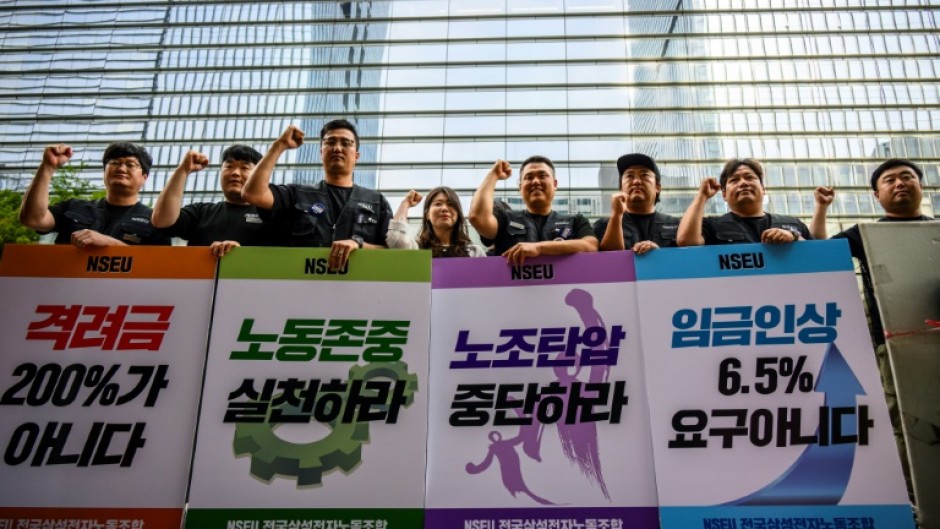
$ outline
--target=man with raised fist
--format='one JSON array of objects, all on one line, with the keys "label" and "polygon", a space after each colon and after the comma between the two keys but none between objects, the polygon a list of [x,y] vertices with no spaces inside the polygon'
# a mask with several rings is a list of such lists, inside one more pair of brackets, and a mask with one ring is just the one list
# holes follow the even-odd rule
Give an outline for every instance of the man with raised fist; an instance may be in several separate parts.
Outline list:
[{"label": "man with raised fist", "polygon": [[297,184],[276,185],[269,182],[277,161],[285,151],[298,148],[304,143],[304,132],[294,125],[289,126],[261,159],[242,191],[242,198],[247,202],[265,210],[270,210],[273,216],[283,219],[288,225],[288,244],[292,246],[315,247],[330,247],[329,269],[343,269],[353,251],[364,248],[386,248],[386,236],[392,213],[389,203],[381,193],[353,184],[353,173],[359,154],[359,136],[353,124],[345,120],[333,120],[324,125],[320,132],[320,152],[326,178],[313,186]]},{"label": "man with raised fist", "polygon": [[[709,177],[703,180],[697,193],[680,222],[677,238],[679,246],[715,245],[745,243],[788,244],[813,238],[805,224],[795,217],[765,212],[763,206],[765,192],[763,167],[756,159],[730,159],[725,165],[718,180]],[[724,215],[704,217],[706,202],[720,191],[730,211]]]},{"label": "man with raised fist", "polygon": [[56,232],[55,244],[72,244],[80,248],[119,245],[169,245],[169,239],[154,228],[150,221],[151,209],[139,202],[139,193],[151,170],[152,158],[144,148],[129,142],[119,142],[108,145],[103,154],[105,197],[98,200],[69,199],[49,206],[49,186],[55,171],[66,164],[75,154],[70,146],[62,144],[47,146],[43,154],[43,159],[24,195],[19,214],[21,224],[42,234]]},{"label": "man with raised fist", "polygon": [[213,254],[220,257],[236,246],[267,246],[278,245],[281,233],[274,229],[272,219],[262,219],[256,207],[242,200],[241,191],[255,166],[262,158],[261,154],[249,146],[235,144],[223,150],[220,174],[220,183],[224,200],[216,203],[202,202],[181,206],[186,180],[189,175],[204,169],[209,165],[209,160],[204,154],[191,150],[187,152],[159,195],[153,211],[152,224],[168,235],[186,239],[189,246],[209,246]]},{"label": "man with raised fist", "polygon": [[508,161],[498,160],[494,164],[473,196],[470,209],[469,220],[485,242],[492,242],[495,247],[495,254],[504,256],[511,265],[522,265],[526,259],[543,255],[563,255],[581,252],[595,252],[598,248],[598,242],[587,219],[580,214],[563,214],[553,211],[552,202],[558,184],[553,163],[545,156],[531,156],[522,163],[520,171],[519,191],[525,205],[525,211],[516,211],[506,208],[494,208],[494,193],[497,182],[510,178],[512,170]]},{"label": "man with raised fist", "polygon": [[639,256],[659,247],[675,247],[678,227],[680,219],[657,211],[654,206],[660,201],[661,185],[661,175],[657,163],[648,156],[637,153],[622,155],[617,161],[621,191],[611,196],[611,219],[598,219],[594,225],[594,233],[600,242],[601,251],[620,250],[632,250]]}]

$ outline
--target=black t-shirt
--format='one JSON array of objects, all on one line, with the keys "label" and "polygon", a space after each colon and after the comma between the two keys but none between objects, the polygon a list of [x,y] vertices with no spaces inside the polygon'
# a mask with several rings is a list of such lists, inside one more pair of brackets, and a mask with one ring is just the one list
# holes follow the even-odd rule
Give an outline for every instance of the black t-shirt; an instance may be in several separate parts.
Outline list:
[{"label": "black t-shirt", "polygon": [[761,241],[761,234],[770,227],[770,221],[767,215],[760,217],[737,217],[737,221],[742,225],[747,232],[750,240]]},{"label": "black t-shirt", "polygon": [[105,215],[103,232],[107,233],[113,230],[116,226],[134,206],[127,206],[113,205],[109,203],[105,203]]},{"label": "black t-shirt", "polygon": [[641,241],[651,240],[651,235],[650,235],[652,223],[655,214],[651,213],[652,214],[630,214],[638,230]]},{"label": "black t-shirt", "polygon": [[542,233],[544,231],[545,225],[547,221],[549,216],[547,215],[529,214],[535,224],[538,233]]},{"label": "black t-shirt", "polygon": [[353,189],[352,187],[343,187],[326,184],[328,190],[331,209],[331,211],[336,212],[342,211],[348,201]]},{"label": "black t-shirt", "polygon": [[181,208],[179,217],[174,225],[161,231],[168,235],[186,239],[189,246],[208,246],[217,241],[234,240],[245,246],[276,246],[283,245],[283,229],[276,229],[274,220],[270,217],[263,219],[255,206],[234,204],[222,201],[217,203],[197,203],[188,205]]}]

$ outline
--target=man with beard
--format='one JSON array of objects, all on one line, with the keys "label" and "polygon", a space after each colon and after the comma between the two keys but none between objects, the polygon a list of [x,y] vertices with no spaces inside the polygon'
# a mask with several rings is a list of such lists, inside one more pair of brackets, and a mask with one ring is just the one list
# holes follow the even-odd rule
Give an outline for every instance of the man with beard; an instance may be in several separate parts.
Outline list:
[{"label": "man with beard", "polygon": [[531,156],[522,163],[519,190],[526,207],[525,211],[514,211],[510,209],[494,208],[494,193],[497,182],[508,179],[513,172],[508,162],[497,160],[473,196],[468,220],[478,232],[485,243],[492,242],[495,246],[495,254],[504,256],[512,265],[522,265],[525,259],[542,255],[563,255],[581,252],[597,252],[598,243],[586,218],[579,214],[570,215],[558,213],[552,210],[552,202],[558,184],[553,163],[545,156]]},{"label": "man with beard", "polygon": [[598,219],[594,225],[594,233],[600,242],[601,251],[632,249],[639,256],[655,248],[676,246],[676,236],[680,219],[655,211],[655,205],[660,201],[661,183],[661,174],[655,161],[646,155],[635,153],[622,156],[617,160],[621,191],[611,197],[611,219]]},{"label": "man with beard", "polygon": [[33,180],[24,194],[18,219],[25,226],[41,233],[57,232],[55,244],[72,244],[80,248],[119,245],[169,245],[169,239],[157,231],[150,223],[151,209],[139,202],[139,195],[152,165],[152,158],[145,149],[133,143],[118,142],[108,145],[103,154],[105,198],[97,200],[69,199],[49,206],[49,184],[56,170],[66,164],[73,155],[73,149],[66,144],[50,145],[44,150],[43,159]]},{"label": "man with beard", "polygon": [[[707,178],[701,183],[699,190],[680,222],[677,238],[679,246],[688,246],[751,243],[785,244],[812,238],[806,225],[795,217],[763,212],[763,202],[765,193],[763,167],[754,159],[732,159],[725,164],[719,179]],[[722,216],[704,217],[705,203],[720,190],[731,211]]]},{"label": "man with beard", "polygon": [[158,197],[152,216],[152,224],[168,235],[186,239],[189,246],[209,246],[213,254],[220,257],[236,246],[276,246],[278,233],[274,230],[270,218],[266,221],[261,218],[255,206],[248,204],[241,199],[241,190],[255,166],[263,156],[258,151],[246,145],[234,145],[223,151],[220,175],[220,183],[224,200],[216,203],[196,203],[180,207],[187,177],[207,167],[209,162],[207,156],[195,151],[188,151]]}]

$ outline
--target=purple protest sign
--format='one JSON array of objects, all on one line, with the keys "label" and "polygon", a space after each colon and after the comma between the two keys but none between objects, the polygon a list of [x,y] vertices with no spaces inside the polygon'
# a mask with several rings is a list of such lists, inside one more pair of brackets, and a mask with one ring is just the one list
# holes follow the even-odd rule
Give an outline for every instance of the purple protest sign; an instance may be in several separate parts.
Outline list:
[{"label": "purple protest sign", "polygon": [[648,416],[640,356],[632,253],[614,252],[532,260],[530,269],[513,269],[501,259],[437,260],[433,269],[429,441],[426,528],[462,527],[497,528],[521,520],[575,527],[658,527]]}]

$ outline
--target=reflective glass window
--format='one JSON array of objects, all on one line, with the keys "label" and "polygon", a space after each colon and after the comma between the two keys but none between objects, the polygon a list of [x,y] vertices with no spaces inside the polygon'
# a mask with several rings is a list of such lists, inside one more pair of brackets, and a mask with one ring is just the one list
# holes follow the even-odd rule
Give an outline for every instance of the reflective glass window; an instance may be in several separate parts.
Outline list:
[{"label": "reflective glass window", "polygon": [[507,32],[507,36],[516,38],[529,37],[557,37],[566,35],[566,22],[564,18],[514,18],[506,21]]},{"label": "reflective glass window", "polygon": [[413,39],[417,36],[427,39],[447,39],[450,28],[450,24],[446,21],[434,20],[427,20],[425,21],[398,21],[389,25],[389,38],[392,40],[408,40]]},{"label": "reflective glass window", "polygon": [[[448,183],[468,198],[495,157],[523,158],[540,151],[556,160],[569,190],[559,194],[556,206],[595,214],[610,206],[600,188],[615,188],[609,165],[627,149],[653,153],[668,172],[670,191],[661,207],[685,209],[701,177],[718,173],[721,161],[734,155],[772,159],[773,179],[787,190],[767,206],[806,216],[811,212],[812,186],[830,182],[851,198],[831,209],[838,225],[850,210],[861,216],[881,214],[867,187],[867,176],[879,160],[891,155],[923,159],[935,182],[940,106],[937,19],[920,3],[823,1],[824,9],[808,12],[795,0],[705,0],[690,11],[676,11],[676,2],[607,0],[406,0],[341,3],[321,2],[148,5],[138,0],[102,10],[89,3],[51,0],[20,8],[8,1],[0,19],[10,30],[0,36],[6,75],[0,77],[0,115],[6,123],[0,137],[1,176],[28,182],[45,143],[66,139],[84,154],[98,153],[114,138],[151,143],[157,166],[146,192],[156,194],[186,148],[199,148],[218,156],[223,145],[248,140],[264,151],[291,121],[313,134],[328,119],[344,116],[356,122],[364,139],[357,182],[388,187],[399,199],[411,186]],[[285,154],[273,180],[313,183],[323,175],[315,149]],[[208,172],[188,180],[188,193],[209,193],[218,186]],[[514,183],[499,188],[520,205]],[[709,212],[725,211],[723,201],[711,201]],[[933,205],[937,193],[927,189],[924,200]]]},{"label": "reflective glass window", "polygon": [[[453,39],[471,39],[494,38],[501,38],[507,36],[506,25],[503,21],[496,22],[489,20],[455,20],[448,23],[446,37]],[[420,32],[412,33],[412,39],[416,35],[425,35]]]},{"label": "reflective glass window", "polygon": [[506,108],[506,93],[501,91],[461,91],[451,90],[446,93],[446,109],[463,111],[470,110],[480,110],[487,111],[500,110]]},{"label": "reflective glass window", "polygon": [[560,90],[515,90],[507,93],[507,109],[534,109],[538,110],[561,109],[565,108],[567,97],[567,92]]},{"label": "reflective glass window", "polygon": [[505,0],[450,0],[449,14],[456,16],[467,16],[496,15],[505,13]]}]

